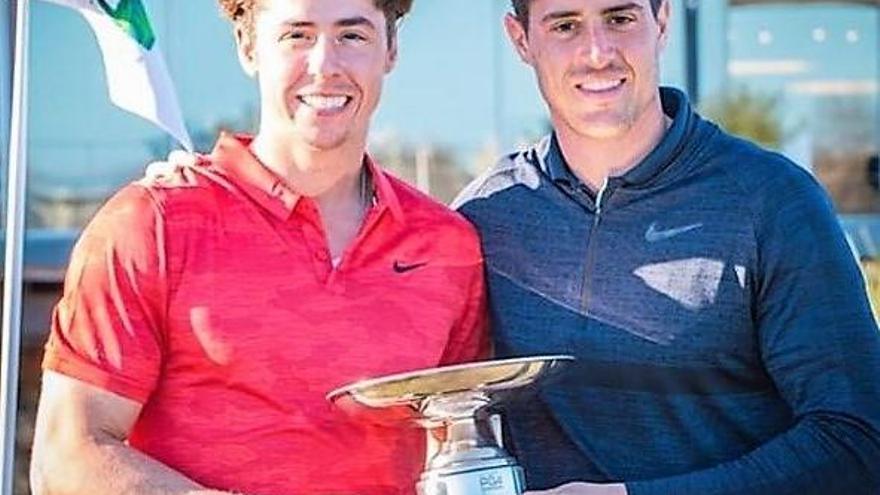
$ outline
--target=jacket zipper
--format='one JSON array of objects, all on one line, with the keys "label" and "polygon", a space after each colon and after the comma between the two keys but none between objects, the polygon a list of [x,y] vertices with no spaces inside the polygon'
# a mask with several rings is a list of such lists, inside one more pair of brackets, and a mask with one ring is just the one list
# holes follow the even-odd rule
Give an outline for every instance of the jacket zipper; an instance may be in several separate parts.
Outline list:
[{"label": "jacket zipper", "polygon": [[589,305],[591,297],[592,285],[592,277],[595,260],[595,238],[601,221],[602,207],[608,185],[608,178],[606,177],[596,195],[595,208],[595,213],[592,227],[586,250],[586,263],[584,273],[584,283],[581,300],[581,313],[585,315],[589,314]]}]

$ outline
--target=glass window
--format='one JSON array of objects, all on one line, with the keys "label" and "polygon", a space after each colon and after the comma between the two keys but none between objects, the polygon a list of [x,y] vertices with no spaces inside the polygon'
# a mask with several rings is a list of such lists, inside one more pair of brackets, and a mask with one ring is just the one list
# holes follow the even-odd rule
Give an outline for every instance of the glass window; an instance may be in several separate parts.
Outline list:
[{"label": "glass window", "polygon": [[[880,303],[880,187],[878,183],[878,151],[880,147],[880,32],[880,7],[876,2],[863,0],[830,2],[734,0],[728,5],[715,1],[701,5],[701,43],[711,47],[722,46],[726,70],[722,71],[703,53],[699,59],[701,79],[713,81],[701,95],[701,108],[709,115],[730,129],[782,152],[812,172],[828,191],[855,253],[862,263],[873,299]],[[721,30],[707,28],[709,23],[726,28]]]}]

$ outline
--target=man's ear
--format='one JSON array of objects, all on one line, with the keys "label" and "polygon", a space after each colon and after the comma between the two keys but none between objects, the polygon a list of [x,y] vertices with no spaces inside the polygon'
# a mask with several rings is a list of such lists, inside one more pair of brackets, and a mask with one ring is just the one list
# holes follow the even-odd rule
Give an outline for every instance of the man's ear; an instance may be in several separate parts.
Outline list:
[{"label": "man's ear", "polygon": [[398,34],[395,32],[391,34],[391,37],[388,41],[388,50],[386,55],[385,68],[385,73],[387,74],[391,72],[396,66],[398,58]]},{"label": "man's ear", "polygon": [[522,61],[529,65],[533,65],[533,57],[529,47],[527,29],[513,13],[507,13],[504,18],[504,23],[505,29],[510,40]]},{"label": "man's ear", "polygon": [[661,50],[665,49],[669,35],[669,31],[670,19],[672,15],[672,10],[670,5],[671,1],[669,0],[663,0],[658,10],[656,18],[659,30],[659,36],[658,45]]},{"label": "man's ear", "polygon": [[243,26],[239,25],[235,27],[234,33],[237,49],[238,58],[243,70],[248,76],[253,77],[257,74],[257,69],[254,34],[247,32]]}]

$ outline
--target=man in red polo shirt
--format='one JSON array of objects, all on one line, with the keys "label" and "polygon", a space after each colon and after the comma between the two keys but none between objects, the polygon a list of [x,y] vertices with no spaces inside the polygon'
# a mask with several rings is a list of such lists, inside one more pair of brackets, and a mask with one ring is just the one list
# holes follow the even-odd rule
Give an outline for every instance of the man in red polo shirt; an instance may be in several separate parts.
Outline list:
[{"label": "man in red polo shirt", "polygon": [[56,309],[44,363],[45,372],[32,461],[33,490],[39,494],[409,494],[422,461],[424,439],[417,429],[360,424],[334,409],[323,399],[327,391],[360,378],[480,358],[485,351],[486,327],[481,253],[475,232],[461,217],[382,171],[364,152],[369,121],[378,101],[382,82],[396,61],[396,21],[410,9],[410,0],[220,0],[233,22],[242,66],[260,83],[261,119],[256,137],[223,135],[201,165],[129,185],[112,198],[83,232],[68,269],[64,295]]}]

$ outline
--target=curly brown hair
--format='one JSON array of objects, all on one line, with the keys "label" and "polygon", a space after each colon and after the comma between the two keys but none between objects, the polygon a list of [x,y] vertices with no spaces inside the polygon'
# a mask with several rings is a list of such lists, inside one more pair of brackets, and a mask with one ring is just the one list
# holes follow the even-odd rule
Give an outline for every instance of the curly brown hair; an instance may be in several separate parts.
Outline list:
[{"label": "curly brown hair", "polygon": [[[247,36],[252,37],[254,33],[254,16],[260,0],[218,0],[221,11],[236,27],[241,27]],[[413,0],[372,0],[373,4],[384,13],[389,43],[396,33],[398,21],[411,10]]]},{"label": "curly brown hair", "polygon": [[[532,0],[511,0],[512,7],[517,18],[524,27],[528,27],[529,7]],[[655,17],[656,17],[660,7],[665,0],[650,0],[651,9]]]}]

